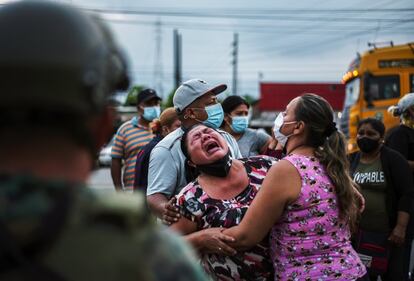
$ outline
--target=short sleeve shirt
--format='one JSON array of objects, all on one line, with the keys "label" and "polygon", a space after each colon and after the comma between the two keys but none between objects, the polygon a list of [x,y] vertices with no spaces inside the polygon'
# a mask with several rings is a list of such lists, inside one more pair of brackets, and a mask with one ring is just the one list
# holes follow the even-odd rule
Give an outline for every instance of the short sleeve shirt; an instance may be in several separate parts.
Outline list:
[{"label": "short sleeve shirt", "polygon": [[[240,159],[243,163],[247,172],[250,181],[248,185],[240,194],[229,200],[223,200],[211,198],[203,189],[197,180],[193,181],[181,190],[177,197],[177,203],[183,216],[196,223],[198,230],[214,227],[223,227],[228,228],[239,224],[244,216],[257,193],[261,187],[263,179],[276,159],[266,156],[260,157],[258,156],[247,159]],[[203,254],[202,259],[203,266],[207,272],[221,280],[273,280],[273,269],[270,261],[268,239],[266,239],[249,250],[244,252],[240,252],[234,256],[225,256],[214,254]]]},{"label": "short sleeve shirt", "polygon": [[265,132],[261,130],[256,130],[248,128],[247,128],[242,136],[237,142],[239,146],[242,156],[242,157],[246,157],[255,156],[261,154],[260,151],[261,149],[266,143],[270,138],[270,136]]},{"label": "short sleeve shirt", "polygon": [[[181,127],[169,134],[155,146],[151,153],[148,174],[148,180],[147,195],[159,193],[163,194],[169,198],[174,195],[175,195],[188,183],[186,175],[186,170],[185,163],[186,159],[181,150],[181,138],[184,132]],[[226,140],[229,146],[232,158],[241,158],[240,150],[236,141],[231,135],[224,131],[218,130]]]},{"label": "short sleeve shirt", "polygon": [[159,142],[163,138],[159,135],[156,135],[137,155],[136,165],[135,167],[135,171],[134,190],[138,191],[142,191],[145,193],[147,188],[148,182],[148,171],[150,154],[152,150]]},{"label": "short sleeve shirt", "polygon": [[117,131],[111,153],[111,157],[114,158],[124,159],[123,182],[124,188],[132,191],[135,177],[135,170],[136,160],[138,152],[144,148],[152,139],[154,135],[152,133],[149,128],[141,126],[138,123],[139,118],[135,117],[129,121],[125,122]]}]

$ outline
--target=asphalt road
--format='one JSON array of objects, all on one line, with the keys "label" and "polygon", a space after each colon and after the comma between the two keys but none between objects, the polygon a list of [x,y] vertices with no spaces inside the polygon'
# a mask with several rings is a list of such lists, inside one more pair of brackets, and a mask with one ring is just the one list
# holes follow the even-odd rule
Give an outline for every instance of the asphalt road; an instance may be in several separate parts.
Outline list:
[{"label": "asphalt road", "polygon": [[110,173],[110,168],[108,167],[104,167],[96,170],[92,172],[90,179],[89,178],[88,184],[90,188],[102,190],[107,191],[113,190],[114,192],[114,187],[112,181]]}]

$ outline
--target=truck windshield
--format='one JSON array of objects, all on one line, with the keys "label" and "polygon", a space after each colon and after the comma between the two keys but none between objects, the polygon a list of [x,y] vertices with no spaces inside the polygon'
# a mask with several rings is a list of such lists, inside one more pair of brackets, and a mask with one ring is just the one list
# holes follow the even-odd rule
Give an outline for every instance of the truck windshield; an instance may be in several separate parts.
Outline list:
[{"label": "truck windshield", "polygon": [[345,89],[345,107],[348,107],[354,105],[358,99],[359,94],[360,90],[360,79],[358,78],[356,78],[346,84]]}]

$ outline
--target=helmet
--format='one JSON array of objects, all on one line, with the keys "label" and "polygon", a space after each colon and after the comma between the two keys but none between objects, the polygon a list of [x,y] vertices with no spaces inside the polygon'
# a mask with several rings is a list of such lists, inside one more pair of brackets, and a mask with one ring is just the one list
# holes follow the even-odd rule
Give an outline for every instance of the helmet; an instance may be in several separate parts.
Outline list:
[{"label": "helmet", "polygon": [[38,110],[44,112],[69,112],[76,115],[82,116],[96,113],[103,109],[106,104],[108,96],[118,90],[127,89],[129,83],[125,59],[114,41],[108,28],[96,17],[87,14],[71,6],[50,2],[22,1],[2,6],[0,11],[0,109]]}]

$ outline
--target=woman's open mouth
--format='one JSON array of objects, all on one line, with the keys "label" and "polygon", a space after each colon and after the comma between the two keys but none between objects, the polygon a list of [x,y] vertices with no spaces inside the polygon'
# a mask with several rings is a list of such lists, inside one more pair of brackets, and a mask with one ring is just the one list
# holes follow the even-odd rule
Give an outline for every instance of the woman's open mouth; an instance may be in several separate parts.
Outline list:
[{"label": "woman's open mouth", "polygon": [[215,152],[220,149],[220,147],[218,143],[216,141],[212,140],[213,141],[210,141],[204,145],[204,147],[205,151],[209,154],[211,154]]}]

